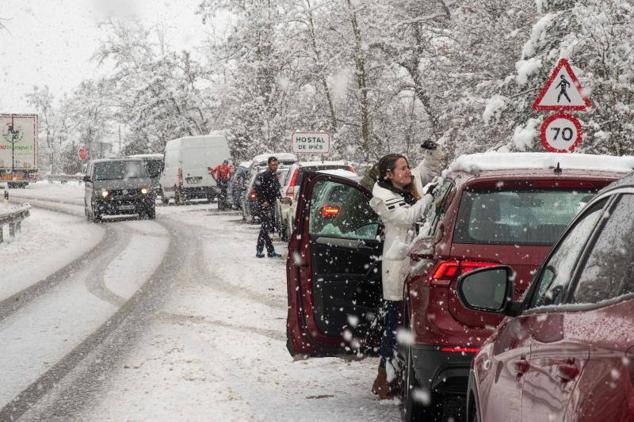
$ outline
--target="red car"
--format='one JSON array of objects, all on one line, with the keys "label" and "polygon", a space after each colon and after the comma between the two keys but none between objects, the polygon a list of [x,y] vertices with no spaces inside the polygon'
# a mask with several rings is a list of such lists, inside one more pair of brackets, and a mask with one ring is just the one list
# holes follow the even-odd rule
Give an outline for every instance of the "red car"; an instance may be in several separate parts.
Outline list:
[{"label": "red car", "polygon": [[[477,154],[460,158],[434,189],[434,200],[426,211],[426,221],[419,231],[418,241],[411,252],[414,263],[405,287],[405,326],[410,328],[412,340],[403,346],[404,368],[403,404],[405,420],[462,418],[471,359],[501,319],[500,315],[465,308],[459,301],[455,289],[458,277],[466,272],[485,266],[509,264],[517,271],[516,298],[526,289],[535,270],[582,205],[600,189],[624,174],[608,168],[630,171],[617,158],[618,166],[595,163],[585,155],[517,154]],[[379,311],[381,304],[380,258],[382,254],[379,219],[367,204],[372,194],[353,180],[326,174],[310,173],[303,180],[295,221],[295,230],[290,240],[287,272],[289,307],[287,322],[289,352],[294,355],[329,356],[346,352],[371,353],[380,339]]]},{"label": "red car", "polygon": [[634,421],[634,218],[634,176],[628,176],[599,193],[576,218],[542,265],[522,301],[513,301],[514,273],[510,267],[502,266],[475,271],[461,278],[458,284],[458,292],[465,307],[475,312],[508,316],[484,344],[474,360],[469,379],[467,413],[468,421],[565,421],[588,422],[600,421],[621,422]]}]

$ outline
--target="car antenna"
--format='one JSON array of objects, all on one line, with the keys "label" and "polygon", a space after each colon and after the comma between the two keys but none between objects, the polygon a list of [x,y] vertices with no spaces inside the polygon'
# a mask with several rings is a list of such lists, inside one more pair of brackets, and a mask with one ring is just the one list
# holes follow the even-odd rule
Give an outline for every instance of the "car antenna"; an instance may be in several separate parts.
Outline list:
[{"label": "car antenna", "polygon": [[562,167],[561,169],[560,164],[558,161],[557,166],[554,170],[554,173],[559,175],[560,174],[562,173]]}]

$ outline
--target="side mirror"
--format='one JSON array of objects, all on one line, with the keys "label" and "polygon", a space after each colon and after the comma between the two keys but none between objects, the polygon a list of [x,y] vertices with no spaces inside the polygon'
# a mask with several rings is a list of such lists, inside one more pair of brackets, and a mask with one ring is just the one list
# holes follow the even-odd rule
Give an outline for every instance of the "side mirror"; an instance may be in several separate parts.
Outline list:
[{"label": "side mirror", "polygon": [[460,300],[465,307],[473,310],[497,313],[505,313],[507,306],[512,299],[513,287],[513,282],[515,275],[511,267],[507,266],[497,266],[493,267],[486,267],[472,271],[460,277],[457,286],[457,290]]},{"label": "side mirror", "polygon": [[90,182],[91,180],[89,175],[84,175],[82,179],[85,182]]}]

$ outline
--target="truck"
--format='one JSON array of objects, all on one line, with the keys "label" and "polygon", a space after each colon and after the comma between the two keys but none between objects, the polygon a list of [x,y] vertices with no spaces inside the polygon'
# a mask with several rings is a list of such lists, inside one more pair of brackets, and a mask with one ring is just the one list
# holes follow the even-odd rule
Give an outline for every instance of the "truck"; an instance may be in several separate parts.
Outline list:
[{"label": "truck", "polygon": [[36,114],[0,114],[0,181],[6,183],[9,188],[24,188],[30,183],[37,181],[38,169],[38,138],[38,119]]}]

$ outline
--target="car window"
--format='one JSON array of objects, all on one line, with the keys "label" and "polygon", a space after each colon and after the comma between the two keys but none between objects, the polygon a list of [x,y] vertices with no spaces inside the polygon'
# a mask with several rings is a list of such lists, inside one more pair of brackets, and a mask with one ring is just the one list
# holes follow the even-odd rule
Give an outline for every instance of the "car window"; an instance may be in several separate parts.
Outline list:
[{"label": "car window", "polygon": [[454,242],[472,244],[550,245],[557,241],[572,219],[594,194],[594,190],[560,189],[534,189],[466,190],[462,195],[457,223],[454,232]]},{"label": "car window", "polygon": [[625,294],[634,292],[634,195],[627,194],[623,196],[610,214],[584,264],[572,297],[573,303],[595,303]]},{"label": "car window", "polygon": [[451,181],[447,180],[439,187],[435,189],[432,195],[434,199],[427,206],[424,212],[424,221],[422,225],[419,229],[419,235],[427,237],[432,237],[436,235],[439,223],[444,215],[446,210],[447,201],[450,195],[449,195],[454,185]]},{"label": "car window", "polygon": [[310,219],[309,232],[311,236],[323,236],[341,238],[366,239],[366,240],[375,239],[378,233],[379,225],[379,218],[369,205],[369,201],[365,194],[353,186],[334,181],[320,180],[314,184],[310,206]]},{"label": "car window", "polygon": [[582,218],[576,221],[574,226],[557,246],[555,251],[549,258],[536,282],[537,286],[531,302],[532,307],[560,304],[563,299],[567,287],[570,281],[577,260],[593,230],[601,214],[606,201],[604,200],[599,202],[586,212]]}]

